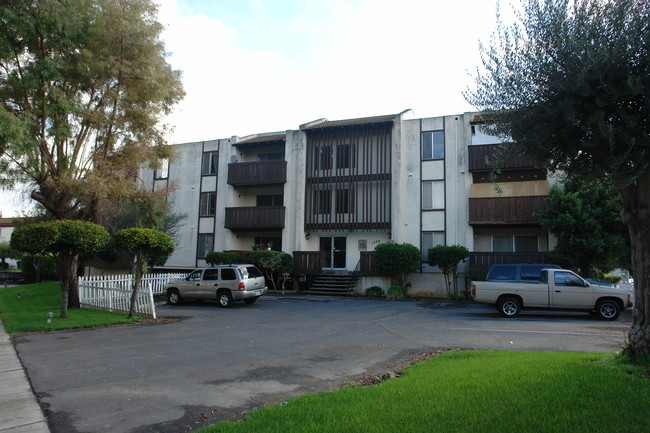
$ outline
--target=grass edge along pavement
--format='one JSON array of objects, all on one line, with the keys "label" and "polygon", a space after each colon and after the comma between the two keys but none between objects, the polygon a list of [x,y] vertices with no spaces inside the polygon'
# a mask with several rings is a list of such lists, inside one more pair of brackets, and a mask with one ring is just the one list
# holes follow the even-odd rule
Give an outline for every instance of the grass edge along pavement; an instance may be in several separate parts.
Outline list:
[{"label": "grass edge along pavement", "polygon": [[459,432],[596,433],[646,433],[650,417],[650,381],[646,367],[632,366],[613,354],[570,352],[468,351],[447,352],[408,367],[397,377],[369,387],[348,386],[334,391],[304,396],[251,412],[241,421],[222,422],[202,429],[200,433],[230,433],[247,432],[282,433],[317,432],[402,433]]},{"label": "grass edge along pavement", "polygon": [[[140,321],[142,317],[136,316],[129,320],[126,313],[105,311],[87,308],[68,310],[68,317],[63,319],[59,317],[61,306],[61,298],[60,283],[56,281],[50,281],[41,283],[7,287],[0,287],[0,313],[7,333],[14,334],[25,332],[47,332],[98,327],[125,324],[136,323]],[[47,323],[49,312],[53,313],[51,323]]]}]

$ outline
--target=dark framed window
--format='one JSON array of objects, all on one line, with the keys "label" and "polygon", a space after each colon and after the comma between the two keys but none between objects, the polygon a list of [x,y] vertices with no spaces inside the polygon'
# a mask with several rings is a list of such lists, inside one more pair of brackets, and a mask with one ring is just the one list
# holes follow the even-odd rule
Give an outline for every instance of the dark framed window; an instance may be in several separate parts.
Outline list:
[{"label": "dark framed window", "polygon": [[314,155],[315,156],[314,165],[314,170],[328,170],[332,168],[332,147],[328,145],[316,147]]},{"label": "dark framed window", "polygon": [[354,146],[351,144],[342,144],[337,146],[336,151],[336,168],[339,169],[353,168],[355,166],[354,155]]},{"label": "dark framed window", "polygon": [[218,151],[208,152],[203,153],[202,162],[202,167],[201,171],[202,175],[216,175],[218,172]]},{"label": "dark framed window", "polygon": [[256,206],[284,206],[283,199],[283,194],[278,194],[276,195],[256,195]]},{"label": "dark framed window", "polygon": [[534,235],[494,235],[492,238],[492,252],[539,252],[539,241],[538,236]]},{"label": "dark framed window", "polygon": [[216,212],[216,192],[207,192],[205,193],[201,193],[200,198],[200,216],[215,216]]},{"label": "dark framed window", "polygon": [[284,160],[286,155],[282,152],[278,152],[276,153],[275,153],[258,154],[258,159],[259,161],[280,160]]},{"label": "dark framed window", "polygon": [[421,134],[422,146],[422,159],[427,160],[436,159],[440,159],[444,158],[444,131],[434,131],[430,132],[425,132]]},{"label": "dark framed window", "polygon": [[204,259],[208,253],[213,252],[214,248],[214,234],[198,234],[197,251],[197,259]]},{"label": "dark framed window", "polygon": [[428,259],[428,250],[438,245],[445,245],[445,231],[436,231],[434,232],[422,232],[421,237],[421,243],[422,247],[421,251],[422,255],[422,261],[427,263]]},{"label": "dark framed window", "polygon": [[335,208],[337,214],[345,214],[354,212],[354,201],[353,199],[354,195],[354,191],[350,189],[336,189],[336,204]]},{"label": "dark framed window", "polygon": [[330,214],[331,212],[332,193],[331,190],[317,190],[313,193],[315,194],[315,198],[316,212],[314,213],[321,214]]}]

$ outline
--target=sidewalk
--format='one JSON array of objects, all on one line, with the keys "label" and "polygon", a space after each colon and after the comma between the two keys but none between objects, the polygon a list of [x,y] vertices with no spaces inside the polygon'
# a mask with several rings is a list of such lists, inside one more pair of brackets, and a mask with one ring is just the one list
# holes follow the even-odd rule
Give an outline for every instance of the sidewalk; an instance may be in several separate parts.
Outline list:
[{"label": "sidewalk", "polygon": [[33,393],[29,382],[22,365],[6,332],[2,321],[0,321],[0,433],[50,433],[45,417]]}]

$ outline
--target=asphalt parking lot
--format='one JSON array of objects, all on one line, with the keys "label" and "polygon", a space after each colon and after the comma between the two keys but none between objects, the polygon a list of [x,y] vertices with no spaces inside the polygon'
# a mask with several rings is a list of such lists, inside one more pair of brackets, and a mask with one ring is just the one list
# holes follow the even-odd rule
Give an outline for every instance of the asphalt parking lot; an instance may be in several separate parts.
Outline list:
[{"label": "asphalt parking lot", "polygon": [[618,350],[624,342],[630,323],[628,314],[612,322],[599,321],[585,313],[525,312],[517,319],[503,319],[490,306],[466,303],[408,302],[325,297],[267,296],[252,305],[238,303],[228,310],[208,302],[158,308],[158,316],[176,319],[165,323],[15,337],[15,345],[42,407],[46,407],[52,433],[99,432],[123,433],[193,431],[207,424],[238,417],[246,411],[305,393],[330,390],[350,381],[399,369],[420,354],[448,348],[514,350],[563,350],[609,352]]}]

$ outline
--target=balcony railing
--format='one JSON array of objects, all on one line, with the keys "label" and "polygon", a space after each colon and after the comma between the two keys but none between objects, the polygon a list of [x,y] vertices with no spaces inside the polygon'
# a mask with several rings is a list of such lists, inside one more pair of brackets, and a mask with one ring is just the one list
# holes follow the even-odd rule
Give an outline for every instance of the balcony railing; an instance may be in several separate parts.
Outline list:
[{"label": "balcony railing", "polygon": [[230,229],[250,230],[257,229],[282,229],[285,225],[285,206],[256,206],[254,207],[234,207],[225,209],[225,228]]},{"label": "balcony railing", "polygon": [[286,183],[287,175],[287,162],[282,160],[272,160],[268,161],[246,162],[234,163],[228,164],[228,184],[238,186],[250,186],[276,184],[281,184]]},{"label": "balcony railing", "polygon": [[322,260],[320,251],[293,251],[293,270],[295,274],[307,274],[316,275],[321,273],[322,269]]},{"label": "balcony railing", "polygon": [[538,224],[534,216],[535,213],[548,208],[545,202],[546,196],[528,196],[526,197],[473,198],[469,198],[469,225],[476,225],[484,224],[491,225],[505,224],[512,225],[521,224],[525,225]]},{"label": "balcony railing", "polygon": [[[477,171],[491,171],[494,167],[492,163],[496,160],[495,156],[500,150],[499,145],[492,144],[494,145],[474,145],[468,146],[468,151],[469,157],[468,159],[470,172]],[[519,154],[510,154],[505,156],[501,169],[526,169],[535,168],[535,165],[531,159]]]},{"label": "balcony railing", "polygon": [[470,260],[470,266],[480,268],[487,269],[495,264],[520,263],[537,263],[546,264],[550,263],[550,258],[548,252],[527,253],[505,252],[470,252],[469,258]]}]

